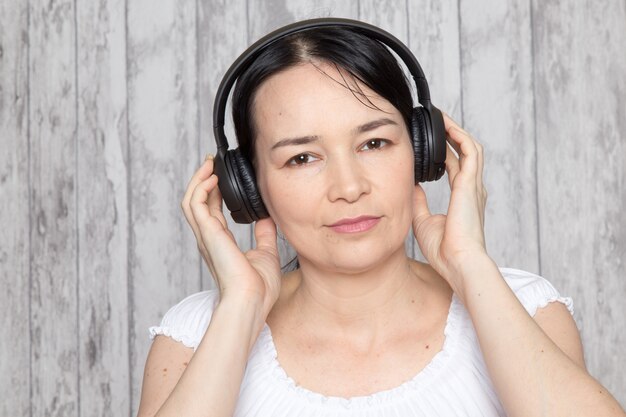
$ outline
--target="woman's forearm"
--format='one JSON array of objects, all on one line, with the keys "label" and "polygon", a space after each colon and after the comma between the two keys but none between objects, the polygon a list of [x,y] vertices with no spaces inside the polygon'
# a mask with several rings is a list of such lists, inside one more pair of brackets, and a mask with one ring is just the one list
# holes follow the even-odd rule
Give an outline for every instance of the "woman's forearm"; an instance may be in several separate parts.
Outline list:
[{"label": "woman's forearm", "polygon": [[156,415],[160,417],[173,416],[184,416],[188,417],[201,416],[221,417],[232,416],[239,396],[240,387],[250,351],[262,328],[260,301],[242,300],[222,300],[215,308],[208,328],[190,363],[173,391]]},{"label": "woman's forearm", "polygon": [[502,276],[496,264],[486,256],[474,259],[462,268],[462,291],[459,295],[471,316],[488,369],[497,391],[509,416],[624,416],[623,411],[615,399],[594,379],[583,369],[571,360],[542,330],[528,314]]}]

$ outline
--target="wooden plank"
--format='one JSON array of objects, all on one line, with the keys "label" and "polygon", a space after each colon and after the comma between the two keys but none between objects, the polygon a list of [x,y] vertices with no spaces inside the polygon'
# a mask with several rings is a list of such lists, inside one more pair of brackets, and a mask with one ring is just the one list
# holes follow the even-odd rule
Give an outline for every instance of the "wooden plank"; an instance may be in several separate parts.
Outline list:
[{"label": "wooden plank", "polygon": [[[389,32],[401,41],[408,45],[408,23],[407,2],[404,0],[387,0],[383,1],[369,0],[359,0],[358,19],[369,23],[379,27]],[[408,257],[415,257],[416,251],[420,252],[411,229],[406,239],[405,246]],[[409,72],[405,69],[410,86],[414,91],[414,84]],[[400,59],[401,66],[403,65]]]},{"label": "wooden plank", "polygon": [[30,21],[28,34],[29,50],[30,185],[31,193],[30,220],[31,226],[31,269],[32,273],[31,306],[32,415],[61,416],[76,416],[80,414],[80,403],[78,387],[77,304],[77,265],[78,249],[76,237],[76,156],[75,13],[73,0],[61,0],[52,3],[32,0],[29,4]]},{"label": "wooden plank", "polygon": [[3,283],[3,290],[0,294],[0,324],[5,336],[0,338],[0,392],[7,393],[0,402],[0,416],[30,416],[30,352],[29,311],[29,203],[28,160],[28,48],[27,41],[28,25],[27,2],[1,2],[0,7],[0,149],[0,212],[2,216],[2,226],[0,230],[0,279]]},{"label": "wooden plank", "polygon": [[554,283],[561,292],[574,298],[577,319],[581,329],[588,370],[615,395],[622,405],[626,404],[626,361],[624,357],[626,342],[626,305],[623,299],[626,292],[626,217],[623,212],[626,200],[625,167],[626,145],[622,137],[626,129],[624,110],[626,59],[623,48],[626,43],[626,12],[624,3],[595,2],[533,1],[533,18],[538,161],[538,190],[542,273]]},{"label": "wooden plank", "polygon": [[[457,0],[418,0],[416,1],[407,1],[407,13],[409,17],[408,32],[408,45],[417,58],[428,80],[432,103],[462,124],[462,102],[461,87],[458,6]],[[427,195],[429,207],[432,213],[447,213],[450,196],[447,173],[440,180],[421,184]],[[415,258],[425,260],[416,243],[415,248]]]},{"label": "wooden plank", "polygon": [[[231,1],[226,4],[221,1],[212,0],[198,3],[198,78],[199,126],[200,150],[194,170],[188,173],[189,178],[203,161],[203,156],[210,152],[214,154],[216,150],[215,139],[213,133],[213,105],[217,89],[224,74],[233,62],[248,46],[248,40],[246,26],[246,0]],[[233,221],[225,205],[224,210],[230,229],[243,252],[251,248],[252,231],[251,226],[238,224]],[[225,132],[229,142],[229,149],[237,149],[237,141],[232,124],[230,100],[227,107]],[[202,288],[217,288],[207,267],[203,261],[202,272]],[[189,228],[189,235],[193,240],[193,234]]]},{"label": "wooden plank", "polygon": [[126,101],[125,10],[125,0],[111,0],[96,2],[77,2],[78,133],[77,169],[78,187],[78,243],[81,255],[79,262],[79,359],[81,407],[81,416],[125,415],[130,412],[129,394],[128,307],[128,242]]},{"label": "wooden plank", "polygon": [[277,0],[269,0],[262,2],[249,2],[248,9],[249,21],[248,32],[250,36],[250,42],[281,26],[300,20],[325,17],[338,17],[357,18],[358,14],[358,1],[352,1],[338,2],[331,0],[317,0],[313,1],[301,0],[290,1],[288,2]]},{"label": "wooden plank", "polygon": [[485,218],[485,231],[488,253],[499,265],[539,272],[536,200],[536,155],[534,139],[531,25],[530,6],[528,2],[519,0],[503,2],[496,0],[482,2],[480,7],[469,1],[460,1],[460,24],[462,89],[463,105],[462,110],[464,126],[484,147],[484,182],[489,195]]},{"label": "wooden plank", "polygon": [[179,207],[191,172],[197,168],[198,158],[196,76],[196,13],[195,2],[191,0],[181,1],[173,0],[161,1],[157,8],[151,0],[127,2],[128,88],[130,207],[129,219],[132,229],[130,248],[130,307],[132,316],[131,339],[131,400],[133,416],[137,410],[145,360],[150,343],[147,331],[148,327],[159,323],[164,313],[185,296],[198,291],[201,287],[200,258],[195,242],[189,235],[189,229]]}]

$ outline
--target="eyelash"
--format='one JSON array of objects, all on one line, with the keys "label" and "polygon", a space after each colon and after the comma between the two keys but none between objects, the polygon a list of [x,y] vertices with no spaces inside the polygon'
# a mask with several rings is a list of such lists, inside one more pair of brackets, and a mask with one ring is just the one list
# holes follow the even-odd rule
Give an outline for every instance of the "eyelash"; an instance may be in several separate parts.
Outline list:
[{"label": "eyelash", "polygon": [[383,147],[387,146],[390,142],[389,140],[378,138],[374,138],[376,139],[371,139],[366,142],[362,147],[361,149],[364,147],[369,145],[373,142],[377,142],[379,145],[379,147],[373,149],[376,150],[380,149]]},{"label": "eyelash", "polygon": [[[296,166],[305,165],[309,163],[308,159],[313,156],[307,153],[303,153],[297,155],[293,157],[288,160],[286,165],[291,166]],[[308,160],[306,161],[298,162],[300,157],[304,157]]]},{"label": "eyelash", "polygon": [[[291,166],[302,166],[311,163],[308,159],[312,157],[315,158],[314,156],[308,153],[301,153],[291,158],[287,161],[286,165]],[[389,145],[390,141],[385,139],[377,138],[369,140],[362,145],[360,149],[363,149],[375,143],[379,146],[372,149],[364,149],[367,151],[376,151]],[[300,161],[302,157],[306,158],[306,161]]]}]

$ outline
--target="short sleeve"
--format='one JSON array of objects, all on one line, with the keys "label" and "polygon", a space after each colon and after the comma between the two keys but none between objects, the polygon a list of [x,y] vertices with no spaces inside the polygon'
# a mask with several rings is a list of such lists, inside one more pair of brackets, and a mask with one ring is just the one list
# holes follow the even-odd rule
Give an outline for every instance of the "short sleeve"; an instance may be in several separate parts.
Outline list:
[{"label": "short sleeve", "polygon": [[572,298],[563,296],[559,293],[549,281],[538,275],[529,272],[511,268],[499,268],[502,274],[510,288],[512,289],[523,306],[532,317],[536,314],[537,309],[542,308],[553,302],[559,302],[564,304],[572,316],[574,313]]},{"label": "short sleeve", "polygon": [[184,344],[186,347],[190,347],[196,350],[210,322],[213,311],[219,299],[219,290],[215,289],[213,290],[199,292],[189,296],[174,306],[170,308],[164,316],[159,326],[153,326],[149,328],[150,338],[153,339],[158,335],[164,335]]}]

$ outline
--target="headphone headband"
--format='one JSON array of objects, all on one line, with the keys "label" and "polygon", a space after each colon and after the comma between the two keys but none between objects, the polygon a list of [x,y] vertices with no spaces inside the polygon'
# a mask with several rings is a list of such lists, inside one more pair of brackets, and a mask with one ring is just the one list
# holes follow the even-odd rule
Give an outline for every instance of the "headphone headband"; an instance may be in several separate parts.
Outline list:
[{"label": "headphone headband", "polygon": [[269,45],[278,40],[292,34],[322,27],[347,27],[355,29],[369,37],[378,40],[394,51],[403,61],[412,75],[417,89],[418,102],[427,108],[431,107],[429,88],[423,71],[419,63],[410,50],[399,40],[391,34],[375,26],[360,21],[341,18],[318,18],[297,22],[278,29],[261,38],[242,53],[228,69],[218,88],[215,99],[213,113],[213,128],[218,150],[227,149],[228,145],[224,131],[224,125],[226,105],[230,91],[236,80],[249,66],[252,61]]}]

